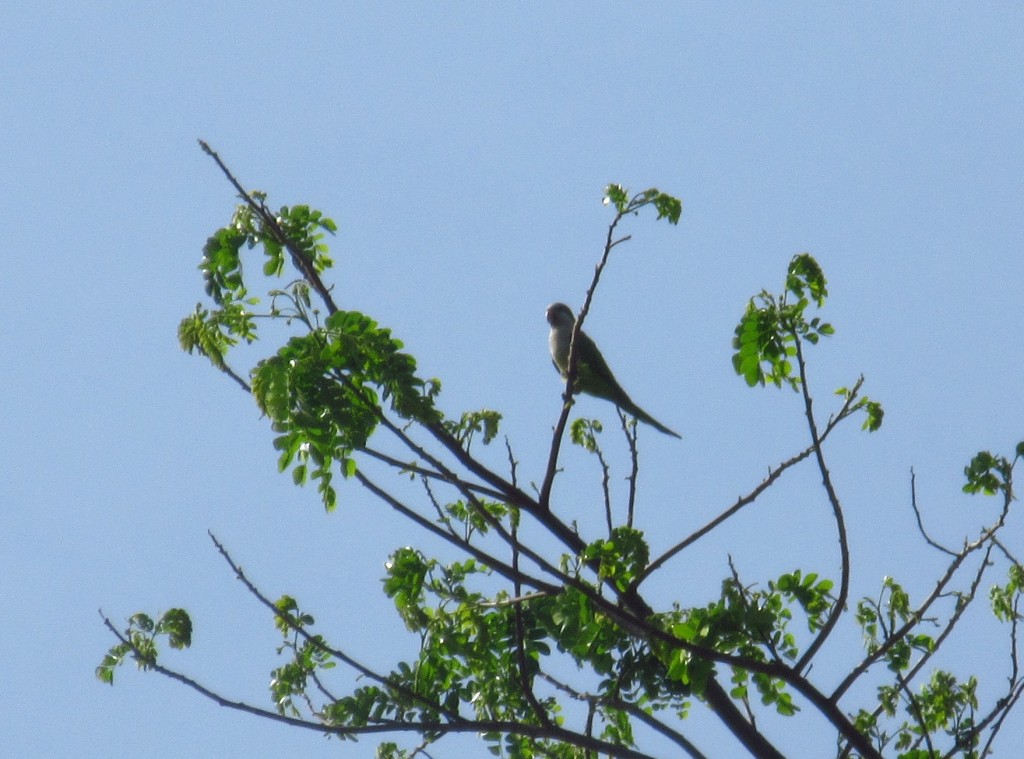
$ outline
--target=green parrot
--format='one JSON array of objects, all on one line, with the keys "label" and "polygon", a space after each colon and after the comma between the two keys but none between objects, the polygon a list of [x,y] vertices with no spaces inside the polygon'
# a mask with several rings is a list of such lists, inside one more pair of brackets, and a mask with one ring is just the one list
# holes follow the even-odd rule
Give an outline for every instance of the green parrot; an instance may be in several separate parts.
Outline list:
[{"label": "green parrot", "polygon": [[[576,382],[576,391],[611,401],[624,412],[650,425],[664,434],[679,438],[678,434],[660,423],[636,405],[619,384],[593,340],[581,330],[578,337],[578,374]],[[547,308],[546,317],[551,327],[549,338],[549,347],[554,365],[564,379],[567,375],[572,332],[575,324],[575,318],[571,309],[563,303],[554,303]]]}]

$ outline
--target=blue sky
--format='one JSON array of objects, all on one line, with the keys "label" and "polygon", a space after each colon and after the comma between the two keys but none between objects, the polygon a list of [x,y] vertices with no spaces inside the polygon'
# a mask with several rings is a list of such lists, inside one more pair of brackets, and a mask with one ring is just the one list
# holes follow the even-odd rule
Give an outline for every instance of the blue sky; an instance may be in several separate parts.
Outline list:
[{"label": "blue sky", "polygon": [[[923,593],[941,562],[916,542],[908,500],[911,465],[929,525],[953,544],[991,517],[994,506],[959,494],[963,465],[979,448],[1008,453],[1023,436],[1021,327],[1024,286],[1024,9],[1014,3],[694,4],[481,5],[223,3],[187,10],[176,3],[9,4],[0,31],[1,206],[5,213],[0,430],[0,589],[6,632],[0,655],[9,695],[0,730],[11,756],[184,756],[246,757],[300,752],[306,756],[367,756],[374,742],[343,745],[225,710],[163,679],[124,670],[112,690],[95,681],[92,670],[110,643],[96,609],[115,617],[184,605],[197,625],[195,648],[171,661],[228,696],[265,705],[275,639],[270,622],[214,553],[205,532],[213,530],[270,596],[290,591],[367,663],[382,666],[413,646],[377,589],[389,550],[421,539],[355,487],[345,486],[337,513],[325,516],[313,489],[299,490],[277,472],[267,424],[237,387],[176,347],[175,326],[203,295],[196,265],[206,236],[231,216],[233,192],[195,142],[207,139],[248,186],[269,191],[272,204],[309,203],[335,218],[335,299],[392,326],[428,375],[442,378],[444,409],[499,408],[525,478],[538,480],[561,389],[546,352],[545,305],[554,300],[580,305],[609,220],[600,195],[607,182],[662,189],[683,198],[685,212],[677,229],[642,218],[628,223],[632,241],[616,250],[587,325],[622,382],[643,407],[685,436],[681,443],[644,430],[640,520],[657,549],[703,523],[804,443],[797,396],[747,388],[730,372],[730,337],[747,299],[763,287],[778,289],[790,256],[808,250],[823,264],[833,292],[825,314],[838,333],[812,352],[812,387],[825,414],[832,390],[866,374],[865,392],[886,405],[886,425],[873,437],[849,428],[833,440],[831,465],[852,527],[855,596],[874,592],[886,574]],[[775,497],[669,568],[651,594],[700,604],[714,592],[732,553],[750,582],[798,567],[834,575],[836,551],[812,470],[786,482]],[[585,530],[602,527],[592,462],[570,451],[559,506]],[[1001,660],[962,642],[962,671],[1001,677]],[[584,398],[580,412],[613,420],[609,406]],[[1005,730],[1024,742],[1024,717]]]}]

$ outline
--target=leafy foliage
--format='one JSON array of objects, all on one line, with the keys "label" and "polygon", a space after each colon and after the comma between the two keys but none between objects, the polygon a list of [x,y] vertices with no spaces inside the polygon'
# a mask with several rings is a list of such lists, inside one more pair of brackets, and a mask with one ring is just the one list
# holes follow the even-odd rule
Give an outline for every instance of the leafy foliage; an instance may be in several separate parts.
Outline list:
[{"label": "leafy foliage", "polygon": [[[180,323],[178,334],[180,345],[189,353],[196,351],[209,358],[216,368],[224,370],[227,351],[241,340],[251,343],[257,338],[254,316],[250,309],[261,301],[248,295],[242,262],[242,251],[262,247],[266,260],[262,268],[265,275],[280,278],[284,273],[286,247],[288,243],[318,274],[333,266],[323,239],[326,232],[333,233],[338,229],[334,221],[308,206],[282,207],[275,216],[254,203],[238,205],[229,224],[215,231],[207,240],[199,268],[203,275],[206,293],[217,307],[210,309],[197,305],[195,312]],[[308,285],[296,282],[292,296],[298,302],[308,303]],[[265,199],[264,193],[253,193],[261,205]]]},{"label": "leafy foliage", "polygon": [[443,424],[450,434],[454,437],[468,450],[471,446],[476,435],[482,435],[484,445],[489,444],[497,436],[502,416],[499,412],[487,410],[464,412],[457,423],[446,419]]},{"label": "leafy foliage", "polygon": [[96,677],[104,683],[113,684],[115,669],[129,659],[134,659],[139,669],[150,669],[156,662],[159,654],[158,639],[164,637],[171,649],[183,649],[191,646],[192,632],[192,624],[188,613],[184,609],[175,608],[167,611],[156,620],[144,613],[136,613],[129,618],[127,628],[120,638],[120,642],[109,650],[96,670]]},{"label": "leafy foliage", "polygon": [[632,196],[623,186],[615,184],[611,184],[606,187],[605,194],[605,202],[611,204],[621,215],[636,214],[644,207],[648,205],[653,205],[657,212],[657,219],[666,219],[673,225],[678,224],[682,213],[682,202],[678,199],[654,188],[649,189]]},{"label": "leafy foliage", "polygon": [[354,451],[361,450],[384,416],[380,402],[390,399],[390,407],[400,418],[430,424],[442,419],[433,404],[440,387],[437,381],[425,381],[415,375],[415,359],[399,350],[403,345],[371,319],[359,313],[338,311],[328,316],[323,327],[289,340],[274,356],[259,363],[252,373],[252,393],[262,411],[273,421],[276,449],[280,451],[279,468],[283,471],[294,464],[293,479],[300,485],[310,476],[317,481],[327,510],[336,506],[336,493],[331,483],[334,463],[338,462],[346,478],[355,473]]},{"label": "leafy foliage", "polygon": [[963,492],[971,494],[982,493],[986,495],[994,495],[1001,492],[1011,495],[1012,491],[1010,485],[1012,465],[1006,458],[984,451],[976,454],[964,471],[967,481],[963,488]]},{"label": "leafy foliage", "polygon": [[581,447],[592,454],[598,450],[597,436],[603,432],[603,426],[600,420],[579,418],[574,420],[570,428],[570,438],[573,444]]},{"label": "leafy foliage", "polygon": [[603,580],[610,582],[623,591],[629,588],[649,562],[649,548],[641,532],[625,527],[614,528],[611,537],[607,540],[600,540],[590,544],[583,552],[581,557],[584,561],[598,565],[598,576]]},{"label": "leafy foliage", "polygon": [[733,339],[733,347],[736,351],[733,357],[734,370],[751,386],[770,382],[779,388],[785,383],[795,390],[799,388],[800,380],[794,373],[793,359],[797,356],[799,339],[816,344],[820,337],[835,334],[832,325],[815,317],[808,320],[804,314],[812,302],[819,308],[823,307],[828,295],[826,278],[819,265],[808,253],[793,256],[788,268],[784,293],[780,297],[764,291],[750,300]]},{"label": "leafy foliage", "polygon": [[[455,559],[407,545],[390,552],[382,585],[416,650],[383,672],[368,668],[336,646],[292,596],[266,599],[214,539],[235,574],[271,613],[281,641],[269,681],[272,709],[245,708],[271,718],[295,720],[345,739],[386,732],[418,736],[414,748],[384,739],[377,748],[377,757],[414,757],[454,732],[477,734],[493,755],[512,757],[652,756],[643,748],[655,733],[681,753],[702,755],[686,733],[686,716],[705,703],[750,754],[780,756],[760,727],[774,718],[790,725],[810,710],[835,733],[838,757],[981,757],[1024,689],[1014,665],[1004,695],[984,704],[978,680],[932,664],[947,637],[971,607],[986,571],[1002,555],[1008,573],[987,592],[994,616],[1006,626],[1014,663],[1024,569],[999,539],[1013,495],[1012,474],[1024,442],[1013,460],[982,451],[965,467],[965,491],[1003,497],[1001,516],[960,548],[945,548],[922,536],[949,560],[931,595],[915,600],[894,578],[885,577],[878,596],[847,604],[849,564],[843,509],[825,463],[824,441],[851,415],[864,412],[863,429],[877,431],[885,415],[880,404],[861,394],[862,379],[835,392],[841,405],[823,425],[813,416],[805,348],[836,331],[812,311],[825,307],[829,286],[819,263],[806,252],[792,257],[781,294],[763,291],[750,300],[733,334],[733,368],[748,386],[788,386],[804,395],[810,444],[714,519],[658,557],[633,519],[639,461],[635,426],[622,425],[632,458],[626,523],[615,521],[609,459],[600,445],[601,421],[579,418],[570,425],[570,440],[600,460],[608,534],[589,535],[590,526],[566,525],[549,497],[551,479],[560,475],[557,435],[550,454],[547,481],[536,497],[520,488],[511,442],[506,440],[509,474],[501,474],[474,453],[474,442],[490,443],[499,435],[501,413],[488,409],[447,415],[438,406],[440,382],[419,377],[415,360],[388,329],[366,314],[338,309],[319,276],[333,265],[323,239],[338,227],[320,212],[302,204],[270,212],[263,193],[245,193],[230,222],[208,238],[200,267],[211,306],[199,305],[178,327],[182,349],[200,353],[247,388],[272,426],[280,466],[300,485],[314,479],[328,511],[337,505],[334,473],[350,478],[456,552]],[[693,606],[650,604],[643,584],[673,558],[757,500],[784,472],[808,458],[817,463],[841,548],[839,582],[802,567],[763,582],[743,582],[734,566],[716,594]],[[102,682],[112,683],[115,669],[129,659],[209,694],[210,690],[159,663],[158,641],[179,649],[191,645],[192,621],[184,610],[174,609],[157,618],[135,613],[122,632],[106,621],[117,640],[95,672]],[[658,218],[678,224],[683,203],[654,188],[634,194],[612,183],[604,196],[615,213],[587,303],[612,248],[629,238],[612,239],[617,223],[651,206]],[[813,679],[815,657],[841,621],[854,617],[866,649],[832,693]],[[236,344],[256,342],[261,319],[289,329],[282,343],[252,367],[245,382],[230,366]],[[423,502],[392,494],[368,473],[367,459],[424,484]],[[248,259],[258,248],[264,257],[257,273],[275,283],[256,299]],[[326,684],[343,670],[359,679],[342,693]],[[293,270],[298,278],[282,287],[278,281]]]}]

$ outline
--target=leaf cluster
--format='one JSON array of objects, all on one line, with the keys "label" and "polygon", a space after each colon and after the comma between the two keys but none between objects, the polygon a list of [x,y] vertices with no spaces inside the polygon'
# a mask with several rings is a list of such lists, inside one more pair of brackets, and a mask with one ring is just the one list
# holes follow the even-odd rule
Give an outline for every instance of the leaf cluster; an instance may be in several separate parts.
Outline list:
[{"label": "leaf cluster", "polygon": [[820,337],[834,334],[833,326],[817,317],[807,318],[805,313],[812,303],[818,308],[823,307],[828,295],[826,278],[819,264],[807,252],[793,257],[788,267],[785,289],[779,297],[765,290],[749,301],[733,338],[734,355],[732,360],[735,371],[752,387],[770,382],[780,388],[784,383],[796,391],[800,385],[800,377],[794,374],[794,360],[797,355],[799,338],[816,345]]},{"label": "leaf cluster", "polygon": [[127,628],[118,635],[120,642],[109,650],[96,670],[95,674],[100,681],[113,685],[115,669],[129,659],[134,660],[139,669],[145,670],[153,667],[157,661],[159,652],[158,639],[165,638],[171,649],[183,649],[191,646],[192,636],[192,622],[187,612],[179,608],[172,608],[155,619],[144,613],[136,613],[129,618]]},{"label": "leaf cluster", "polygon": [[384,401],[399,418],[430,425],[442,419],[433,402],[441,387],[436,380],[426,381],[417,376],[415,359],[401,351],[402,343],[371,319],[358,312],[337,311],[328,316],[323,327],[290,339],[273,357],[261,361],[252,372],[252,393],[261,410],[271,419],[275,433],[274,447],[280,451],[279,468],[283,471],[294,464],[292,475],[296,484],[304,484],[310,476],[317,481],[327,510],[336,506],[336,492],[331,483],[334,463],[340,464],[343,475],[350,478],[357,469],[353,453],[364,448],[370,436],[385,417],[381,405]]},{"label": "leaf cluster", "polygon": [[[243,252],[259,248],[265,256],[262,271],[266,277],[283,277],[286,254],[291,249],[313,273],[321,274],[334,264],[327,254],[328,248],[323,241],[326,233],[334,234],[338,228],[335,222],[318,211],[307,206],[284,207],[272,214],[265,206],[264,193],[254,193],[251,201],[237,206],[229,224],[215,231],[207,240],[203,248],[203,256],[198,268],[202,272],[206,294],[213,300],[214,308],[206,308],[198,304],[194,312],[179,324],[178,339],[183,350],[206,356],[217,369],[227,370],[227,352],[241,340],[251,344],[257,337],[254,308],[261,302],[258,297],[250,296],[243,261]],[[305,282],[294,283],[291,296],[297,304],[309,305],[308,286]]]},{"label": "leaf cluster", "polygon": [[651,188],[633,195],[621,185],[615,184],[609,184],[605,190],[605,203],[610,204],[618,211],[619,215],[636,214],[643,208],[649,205],[654,207],[657,212],[657,220],[664,219],[674,225],[678,224],[682,213],[682,201],[655,188]]}]

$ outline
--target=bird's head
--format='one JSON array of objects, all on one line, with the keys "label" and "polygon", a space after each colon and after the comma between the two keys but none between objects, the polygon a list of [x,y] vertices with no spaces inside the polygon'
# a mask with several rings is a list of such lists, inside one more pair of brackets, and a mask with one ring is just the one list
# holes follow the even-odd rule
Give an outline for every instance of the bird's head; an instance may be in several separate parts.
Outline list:
[{"label": "bird's head", "polygon": [[572,327],[575,322],[575,318],[571,309],[566,305],[562,303],[553,303],[546,309],[546,317],[549,324],[554,328]]}]

